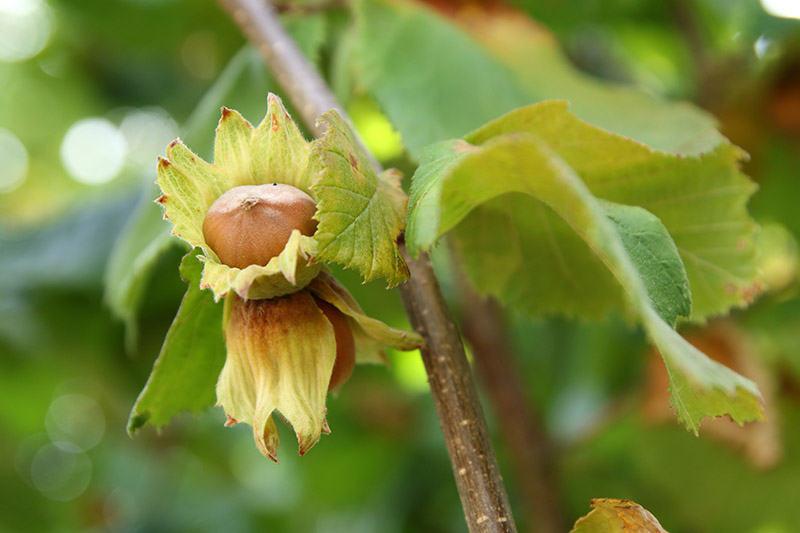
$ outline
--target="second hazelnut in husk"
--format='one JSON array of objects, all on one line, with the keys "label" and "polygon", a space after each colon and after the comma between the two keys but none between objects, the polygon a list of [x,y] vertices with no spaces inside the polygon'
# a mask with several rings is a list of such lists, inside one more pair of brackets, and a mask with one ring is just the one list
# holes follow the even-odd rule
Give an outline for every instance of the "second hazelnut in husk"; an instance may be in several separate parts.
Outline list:
[{"label": "second hazelnut in husk", "polygon": [[243,269],[251,265],[265,265],[274,257],[280,254],[294,229],[298,229],[303,235],[310,236],[316,232],[317,221],[312,218],[316,211],[316,202],[307,194],[294,186],[275,183],[271,184],[235,187],[227,191],[214,201],[207,211],[203,224],[203,235],[206,242],[224,264],[231,267]]},{"label": "second hazelnut in husk", "polygon": [[323,313],[333,327],[337,348],[335,361],[329,385],[329,390],[334,390],[347,381],[350,377],[354,369],[355,359],[355,345],[352,331],[347,321],[346,316],[333,305],[319,298],[313,297],[317,306]]}]

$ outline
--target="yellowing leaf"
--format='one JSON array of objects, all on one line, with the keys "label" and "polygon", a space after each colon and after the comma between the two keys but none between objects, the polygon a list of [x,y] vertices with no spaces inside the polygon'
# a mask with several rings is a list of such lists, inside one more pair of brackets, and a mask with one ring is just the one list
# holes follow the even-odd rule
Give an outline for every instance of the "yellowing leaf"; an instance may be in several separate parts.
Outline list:
[{"label": "yellowing leaf", "polygon": [[289,184],[302,190],[309,190],[311,185],[309,173],[307,168],[310,148],[277,96],[271,93],[268,97],[268,113],[252,135],[250,150],[250,173],[258,183],[275,182]]},{"label": "yellowing leaf", "polygon": [[576,521],[571,533],[667,533],[653,515],[639,504],[628,500],[605,498],[597,498],[590,501],[593,510],[585,516]]},{"label": "yellowing leaf", "polygon": [[312,238],[302,235],[299,230],[294,230],[281,253],[271,259],[267,265],[251,265],[243,269],[233,268],[206,257],[200,256],[205,265],[200,283],[201,288],[211,288],[216,301],[225,296],[232,290],[242,298],[258,299],[279,297],[293,293],[306,286],[322,270],[322,264],[310,261],[317,244]]},{"label": "yellowing leaf", "polygon": [[250,173],[250,152],[253,129],[252,125],[237,111],[222,107],[222,116],[216,131],[214,150],[214,165],[221,169],[230,185],[235,186],[257,184]]}]

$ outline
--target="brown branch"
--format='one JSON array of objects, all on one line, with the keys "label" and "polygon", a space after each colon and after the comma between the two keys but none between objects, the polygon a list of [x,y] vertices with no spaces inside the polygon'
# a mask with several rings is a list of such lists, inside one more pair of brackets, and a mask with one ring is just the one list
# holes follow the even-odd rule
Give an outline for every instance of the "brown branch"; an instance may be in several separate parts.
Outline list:
[{"label": "brown branch", "polygon": [[299,4],[291,0],[278,2],[273,0],[272,4],[276,11],[281,14],[304,15],[330,11],[348,9],[349,3],[345,0],[334,0],[326,2],[307,3]]},{"label": "brown branch", "polygon": [[409,258],[403,246],[404,256],[411,272],[411,280],[401,288],[404,304],[413,326],[425,337],[427,348],[421,350],[451,461],[470,531],[516,531],[508,500],[488,433],[483,413],[459,333],[450,315],[428,257],[423,253],[417,262]]},{"label": "brown branch", "polygon": [[[468,525],[471,532],[515,532],[516,528],[501,477],[460,335],[451,318],[429,260],[424,254],[416,261],[410,258],[400,244],[411,273],[411,280],[399,288],[412,325],[425,337],[428,346],[421,351]],[[306,59],[279,23],[274,8],[267,2],[256,0],[218,0],[263,56],[269,68],[300,113],[305,124],[318,136],[322,133],[315,122],[317,116],[330,109],[335,109],[347,118],[322,78]]]},{"label": "brown branch", "polygon": [[487,395],[500,428],[500,434],[509,450],[515,480],[521,490],[524,510],[529,513],[529,519],[538,533],[561,533],[568,530],[555,471],[555,456],[552,443],[540,418],[530,406],[515,368],[515,363],[512,350],[508,343],[502,309],[492,300],[478,296],[460,275],[459,291],[462,320],[465,336],[472,347],[477,376]]}]

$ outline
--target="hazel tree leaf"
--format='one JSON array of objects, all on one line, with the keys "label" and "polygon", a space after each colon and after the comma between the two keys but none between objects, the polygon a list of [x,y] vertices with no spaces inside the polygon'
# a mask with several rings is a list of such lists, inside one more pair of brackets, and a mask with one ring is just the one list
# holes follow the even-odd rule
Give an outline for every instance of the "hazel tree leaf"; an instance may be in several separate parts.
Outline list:
[{"label": "hazel tree leaf", "polygon": [[198,250],[185,255],[181,265],[181,276],[190,284],[178,312],[171,326],[149,379],[134,406],[128,424],[128,432],[132,434],[146,423],[158,428],[164,426],[175,416],[185,411],[200,413],[216,402],[215,385],[225,362],[225,346],[222,333],[222,320],[223,306],[215,305],[212,293],[199,288],[202,266],[197,257]]},{"label": "hazel tree leaf", "polygon": [[467,35],[419,4],[389,0],[360,0],[355,10],[359,31],[355,60],[360,82],[378,101],[402,136],[403,142],[413,157],[420,157],[424,148],[437,141],[462,136],[486,121],[530,101],[509,70],[494,59]]},{"label": "hazel tree leaf", "polygon": [[[455,152],[466,155],[484,143],[501,135],[531,134],[540,138],[577,173],[595,197],[621,204],[642,207],[657,217],[673,239],[685,267],[692,294],[692,320],[701,321],[707,317],[749,304],[762,288],[757,276],[756,249],[753,238],[757,225],[747,212],[746,204],[756,187],[739,169],[739,160],[745,155],[740,149],[726,142],[712,152],[698,156],[688,157],[656,151],[640,143],[587,124],[568,112],[564,102],[552,101],[521,108],[487,124],[469,135],[465,141],[452,141],[449,148],[433,149],[424,161],[439,159]],[[424,177],[431,163],[420,165],[411,192],[411,210],[429,209],[424,225],[439,227],[437,231],[428,230],[424,241],[432,245],[431,234],[441,234],[455,225],[446,217],[457,216],[460,220],[466,212],[437,212],[430,207],[441,194],[436,185],[417,181],[417,176]],[[570,241],[562,241],[566,229],[535,207],[518,207],[517,212],[509,215],[517,221],[528,208],[532,217],[542,217],[540,233],[547,232],[538,240],[546,239],[567,247]],[[580,314],[580,304],[573,310],[573,300],[584,298],[573,281],[560,279],[563,286],[564,312]],[[561,251],[543,243],[539,248],[552,250],[554,255],[583,265],[589,262],[573,246]],[[412,215],[408,221],[407,243],[412,254],[422,242],[410,231],[418,226]],[[527,247],[523,245],[519,251],[536,253],[537,246]],[[589,279],[595,270],[571,278]],[[553,270],[555,278],[570,277],[570,269],[560,275]],[[480,187],[499,187],[496,179]],[[533,312],[547,311],[536,303]],[[469,217],[491,216],[480,212]],[[473,228],[478,222],[471,220],[466,223]],[[598,277],[599,287],[608,281]],[[616,304],[609,302],[600,307],[609,308]],[[495,204],[487,204],[485,209],[494,209]],[[533,293],[518,298],[535,298]],[[481,234],[471,232],[476,240]],[[484,171],[492,173],[490,164]],[[469,238],[469,232],[458,230]]]},{"label": "hazel tree leaf", "polygon": [[378,176],[351,129],[334,110],[320,116],[319,122],[328,125],[325,134],[313,143],[312,151],[318,162],[320,170],[311,188],[318,202],[318,209],[315,217],[319,222],[314,238],[318,242],[317,259],[336,262],[347,268],[356,268],[367,282],[379,276],[385,278],[390,286],[395,286],[408,278],[409,273],[396,242],[404,227],[407,198],[400,186],[400,174],[392,169]]},{"label": "hazel tree leaf", "polygon": [[404,2],[397,0],[362,0],[357,2],[355,12],[359,30],[354,61],[360,84],[373,95],[402,136],[403,141],[412,156],[420,158],[424,148],[432,143],[465,135],[467,131],[514,108],[552,98],[568,99],[579,117],[610,130],[636,139],[659,149],[676,153],[695,154],[711,150],[723,140],[711,115],[690,104],[661,101],[637,89],[601,81],[579,72],[560,49],[554,36],[523,13],[510,7],[494,5],[487,9],[475,4],[468,9],[449,10],[447,19],[422,2]]},{"label": "hazel tree leaf", "polygon": [[653,515],[640,505],[632,501],[606,498],[591,499],[590,503],[593,508],[587,515],[577,520],[570,533],[667,533]]},{"label": "hazel tree leaf", "polygon": [[[681,296],[683,290],[664,280],[680,279],[673,250],[660,229],[645,249],[657,248],[664,273],[652,273],[655,263],[630,255],[640,244],[626,227],[634,217],[646,218],[644,228],[653,230],[653,219],[638,211],[601,204],[591,189],[604,193],[611,189],[619,194],[597,196],[610,201],[634,200],[640,190],[673,209],[682,210],[683,224],[693,224],[698,212],[721,204],[720,196],[728,202],[728,212],[741,213],[740,226],[752,227],[743,205],[753,186],[738,171],[729,146],[699,158],[685,158],[656,152],[642,145],[585,124],[566,112],[563,102],[537,104],[508,114],[467,137],[471,147],[459,140],[435,146],[444,155],[428,154],[426,161],[450,161],[437,172],[425,174],[422,183],[413,182],[409,229],[422,227],[411,222],[423,212],[434,229],[406,233],[410,250],[425,249],[432,244],[431,238],[456,227],[464,258],[465,268],[475,286],[508,302],[510,294],[518,300],[542,301],[553,306],[549,311],[570,311],[580,314],[596,312],[596,308],[610,309],[622,299],[638,318],[661,353],[671,378],[671,402],[680,420],[695,434],[703,417],[729,414],[737,423],[764,418],[757,385],[709,359],[690,345],[663,320],[686,308]],[[493,239],[494,247],[472,252]],[[691,175],[692,183],[681,183],[685,174]],[[603,276],[603,264],[614,277]],[[695,182],[708,182],[705,189]],[[736,239],[749,239],[748,232]],[[580,238],[566,237],[571,231]],[[613,223],[605,209],[618,221]],[[682,258],[686,253],[677,245]],[[742,247],[734,245],[732,254]],[[709,231],[715,230],[711,219]]]},{"label": "hazel tree leaf", "polygon": [[569,101],[574,114],[587,122],[644,143],[656,149],[672,153],[698,154],[712,150],[725,140],[716,128],[716,120],[711,114],[688,102],[675,102],[658,99],[636,87],[600,80],[582,72],[569,61],[553,34],[522,11],[512,8],[460,10],[454,17],[455,24],[478,42],[495,59],[510,70],[532,102],[561,99]]}]

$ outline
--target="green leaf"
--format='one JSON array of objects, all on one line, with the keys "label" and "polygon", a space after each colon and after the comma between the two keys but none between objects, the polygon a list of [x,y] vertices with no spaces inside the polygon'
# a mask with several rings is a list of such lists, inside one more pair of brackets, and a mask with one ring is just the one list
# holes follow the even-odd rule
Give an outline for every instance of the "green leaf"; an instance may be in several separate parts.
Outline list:
[{"label": "green leaf", "polygon": [[619,284],[601,260],[575,231],[560,217],[545,205],[528,195],[513,193],[491,199],[472,210],[453,230],[465,270],[472,283],[480,292],[493,294],[505,304],[528,314],[539,315],[556,312],[568,316],[599,319],[623,305],[622,294]]},{"label": "green leaf", "polygon": [[756,224],[747,212],[746,203],[757,187],[738,169],[744,152],[726,141],[707,154],[689,157],[655,151],[641,144],[585,123],[567,111],[565,103],[555,101],[521,108],[491,122],[468,136],[466,140],[477,146],[500,135],[524,132],[538,136],[577,173],[595,196],[616,203],[643,207],[659,219],[672,237],[684,263],[692,294],[692,320],[700,321],[711,315],[727,312],[731,308],[748,305],[761,288],[757,277],[756,250],[753,240]]},{"label": "green leaf", "polygon": [[657,149],[674,153],[697,154],[711,150],[725,140],[716,129],[716,120],[712,115],[687,102],[671,102],[658,99],[638,88],[599,80],[579,71],[567,58],[553,35],[522,12],[510,10],[475,11],[459,13],[455,21],[485,48],[495,59],[514,73],[515,80],[523,87],[531,102],[558,99],[569,100],[573,114],[590,123],[637,140]]},{"label": "green leaf", "polygon": [[474,127],[516,107],[553,98],[568,99],[579,117],[610,130],[636,139],[659,149],[676,153],[695,154],[710,150],[724,140],[716,130],[714,117],[690,104],[660,101],[638,89],[603,82],[579,72],[567,59],[550,33],[521,12],[500,7],[453,10],[447,19],[420,3],[391,0],[363,0],[355,7],[359,32],[355,61],[361,84],[375,97],[401,135],[411,155],[420,158],[423,148],[438,141],[461,136]]},{"label": "green leaf", "polygon": [[190,284],[177,315],[170,328],[161,351],[149,379],[132,410],[127,430],[132,434],[146,423],[159,427],[166,425],[174,416],[184,411],[199,413],[215,403],[215,385],[225,360],[225,346],[222,333],[222,306],[214,304],[212,292],[199,290],[202,265],[197,258],[198,251],[194,250],[183,258],[180,275]]},{"label": "green leaf", "polygon": [[422,155],[419,166],[413,177],[413,183],[409,197],[409,205],[414,216],[408,216],[406,234],[413,237],[406,239],[407,248],[413,257],[417,257],[421,246],[427,247],[433,244],[440,235],[439,226],[441,194],[443,183],[441,176],[452,164],[468,152],[475,150],[473,146],[463,141],[443,141],[429,147]]},{"label": "green leaf", "polygon": [[407,199],[400,186],[400,173],[390,170],[378,176],[372,164],[360,146],[353,132],[334,110],[322,115],[319,120],[329,128],[322,137],[313,143],[312,152],[319,162],[320,172],[311,188],[318,201],[318,210],[315,216],[319,223],[314,239],[319,243],[317,259],[336,262],[348,268],[356,268],[367,282],[379,276],[385,278],[391,287],[408,279],[408,270],[398,248],[396,241],[404,227],[404,217]]},{"label": "green leaf", "polygon": [[[671,319],[686,308],[685,284],[681,279],[679,265],[668,239],[649,213],[625,207],[605,206],[593,195],[592,184],[598,192],[616,191],[608,200],[634,199],[641,190],[681,213],[684,224],[694,224],[699,211],[728,202],[728,212],[742,211],[741,225],[753,227],[742,206],[752,186],[737,171],[730,147],[700,158],[686,158],[655,152],[639,144],[587,125],[566,112],[563,102],[528,106],[496,121],[466,138],[481,145],[466,148],[462,140],[436,146],[444,155],[428,154],[427,161],[451,161],[436,174],[429,173],[420,185],[427,193],[413,194],[408,227],[422,212],[436,229],[407,234],[406,239],[416,250],[431,246],[431,239],[457,226],[467,271],[477,288],[506,300],[511,293],[518,300],[542,301],[554,311],[596,313],[597,308],[610,309],[615,302],[608,276],[602,276],[601,261],[618,281],[617,290],[638,317],[655,345],[659,348],[671,377],[672,405],[687,428],[696,433],[702,417],[729,414],[737,423],[764,418],[756,385],[703,355],[675,332],[661,317]],[[630,229],[637,219],[644,220],[644,230],[656,233],[645,240]],[[648,253],[657,255],[663,271],[658,273],[655,261],[645,260]],[[570,228],[585,244],[567,236]],[[682,183],[687,173],[693,181],[689,185]],[[478,249],[494,240],[494,247]],[[705,188],[695,182],[710,182]],[[504,133],[488,136],[488,131]]]},{"label": "green leaf", "polygon": [[691,311],[691,295],[687,275],[677,249],[666,229],[657,217],[642,208],[601,201],[601,205],[609,219],[614,223],[627,253],[641,277],[654,308],[660,317],[671,326],[675,326],[678,316],[688,317]]},{"label": "green leaf", "polygon": [[462,136],[486,121],[512,109],[530,102],[509,71],[466,35],[428,10],[413,3],[388,0],[362,0],[355,6],[360,35],[355,56],[361,84],[372,93],[384,109],[392,123],[402,135],[404,143],[414,157],[419,157],[425,147],[437,141]]},{"label": "green leaf", "polygon": [[606,498],[597,498],[591,500],[592,511],[585,516],[577,520],[571,533],[667,533],[653,515],[640,505],[632,501]]}]

